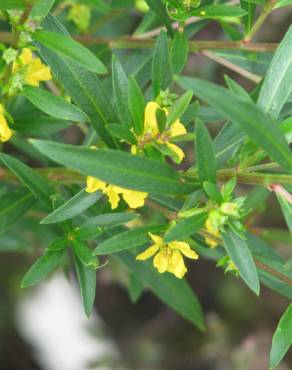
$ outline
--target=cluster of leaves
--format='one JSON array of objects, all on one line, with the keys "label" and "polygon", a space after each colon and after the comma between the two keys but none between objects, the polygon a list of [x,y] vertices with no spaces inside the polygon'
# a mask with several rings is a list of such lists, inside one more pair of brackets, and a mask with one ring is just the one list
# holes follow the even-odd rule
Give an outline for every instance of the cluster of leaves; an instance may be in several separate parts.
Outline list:
[{"label": "cluster of leaves", "polygon": [[[211,259],[229,270],[234,270],[258,296],[261,283],[292,301],[292,269],[282,256],[264,241],[249,232],[250,216],[267,197],[267,185],[276,193],[288,226],[292,232],[292,209],[291,198],[292,170],[291,141],[292,31],[291,27],[274,53],[228,51],[224,46],[215,55],[224,58],[237,67],[260,77],[260,81],[250,94],[229,77],[225,77],[227,88],[198,78],[182,76],[190,48],[189,39],[212,19],[219,22],[230,41],[225,46],[234,45],[234,41],[251,39],[261,19],[254,20],[257,7],[264,4],[260,1],[241,1],[241,6],[214,4],[209,1],[149,0],[145,2],[88,0],[84,1],[24,0],[2,0],[0,6],[1,16],[12,28],[12,37],[2,43],[0,68],[1,90],[0,134],[2,126],[14,132],[10,143],[21,155],[6,154],[11,147],[5,146],[0,158],[3,165],[0,214],[1,226],[0,250],[22,250],[30,241],[22,231],[30,230],[39,243],[46,245],[46,249],[23,278],[22,287],[35,285],[59,266],[69,269],[73,263],[79,282],[86,315],[91,313],[95,297],[96,270],[106,266],[124,266],[130,295],[135,302],[146,287],[200,329],[204,329],[203,315],[197,298],[185,279],[179,279],[168,273],[175,270],[175,261],[161,256],[173,252],[174,242],[184,242],[175,253],[192,255],[185,248],[186,244],[202,258]],[[88,48],[70,36],[64,25],[74,34],[87,31],[94,19],[101,24],[117,14],[132,11],[134,7],[145,12],[133,35],[141,38],[108,38],[103,34],[96,34],[101,46]],[[291,304],[281,320],[274,336],[270,364],[274,368],[285,354],[292,342]],[[23,62],[22,51],[27,48],[38,54],[44,63],[41,68],[50,68],[54,79],[39,87],[39,82],[51,79],[42,77],[34,84],[27,77],[30,62]],[[144,206],[133,212],[123,200],[114,211],[108,202],[105,183],[119,194],[126,190],[132,197],[142,192],[147,196]],[[153,234],[161,235],[160,255],[154,258],[154,268],[150,263],[135,260],[135,256],[149,245]],[[82,145],[65,145],[63,131],[75,123],[84,137]],[[213,141],[205,122],[225,122]],[[162,24],[168,31],[160,30],[156,39],[143,40],[142,34]],[[237,183],[257,185],[244,197],[237,197]],[[99,191],[87,192],[85,175],[99,180]],[[289,5],[289,0],[265,4],[262,15],[274,8]],[[193,141],[195,162],[190,164],[186,149]],[[119,50],[113,56],[110,47],[143,49],[125,53]],[[178,170],[169,161],[180,164],[186,155],[187,159]],[[174,30],[172,20],[179,21],[179,30]],[[149,101],[155,109],[148,115]],[[193,15],[199,22],[188,22]],[[187,91],[178,98],[177,91]],[[42,168],[30,165],[37,162]],[[88,37],[94,43],[95,35]],[[224,184],[219,191],[219,182]]]}]

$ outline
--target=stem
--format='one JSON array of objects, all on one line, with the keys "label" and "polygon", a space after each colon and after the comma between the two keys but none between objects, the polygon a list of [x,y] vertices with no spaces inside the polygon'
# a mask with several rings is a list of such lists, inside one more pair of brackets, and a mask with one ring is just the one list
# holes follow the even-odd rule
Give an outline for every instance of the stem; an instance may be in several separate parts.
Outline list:
[{"label": "stem", "polygon": [[276,1],[274,0],[270,0],[264,7],[263,11],[262,12],[250,30],[245,37],[245,42],[249,42],[254,36],[260,28],[273,9],[274,5]]},{"label": "stem", "polygon": [[[262,52],[275,51],[278,46],[278,43],[247,43],[240,41],[219,41],[199,40],[197,41],[189,41],[189,48],[190,52],[196,52],[204,50],[239,50],[255,52]],[[110,48],[123,49],[149,49],[153,48],[155,44],[155,40],[151,39],[143,39],[136,37],[123,37],[113,38],[85,35],[76,35],[72,37],[80,42],[88,45],[97,44],[107,44]],[[11,44],[12,40],[12,35],[8,32],[0,32],[0,42]]]}]

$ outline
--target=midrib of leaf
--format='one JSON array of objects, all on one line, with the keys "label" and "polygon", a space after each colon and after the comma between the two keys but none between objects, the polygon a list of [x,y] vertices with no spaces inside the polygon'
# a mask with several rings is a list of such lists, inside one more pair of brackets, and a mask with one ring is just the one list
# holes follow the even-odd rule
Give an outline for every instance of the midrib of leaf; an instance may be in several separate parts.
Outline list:
[{"label": "midrib of leaf", "polygon": [[[283,76],[287,73],[287,70],[291,67],[292,59],[292,52],[289,59],[289,63],[287,63],[285,64],[286,68],[282,69],[280,72],[280,74],[281,78],[278,78],[276,84],[273,88],[269,95],[269,102],[265,107],[268,112],[270,111],[272,103],[274,99],[278,92],[279,88],[281,85],[283,80]],[[292,87],[290,90],[291,91]]]},{"label": "midrib of leaf", "polygon": [[8,211],[14,208],[20,204],[25,200],[31,198],[29,197],[33,198],[35,196],[32,194],[28,193],[28,194],[19,199],[11,204],[0,212],[0,217]]}]

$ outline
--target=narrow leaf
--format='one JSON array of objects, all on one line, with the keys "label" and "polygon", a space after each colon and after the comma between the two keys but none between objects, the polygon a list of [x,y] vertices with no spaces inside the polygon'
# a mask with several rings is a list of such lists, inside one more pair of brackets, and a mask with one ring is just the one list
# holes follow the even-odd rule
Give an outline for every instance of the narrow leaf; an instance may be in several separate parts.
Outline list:
[{"label": "narrow leaf", "polygon": [[103,63],[88,49],[68,36],[62,35],[58,33],[50,32],[43,30],[37,30],[33,35],[34,39],[42,44],[47,47],[63,55],[77,63],[81,65],[88,70],[99,74],[103,74],[107,73],[107,70]]},{"label": "narrow leaf", "polygon": [[229,256],[238,269],[239,273],[242,278],[250,288],[253,291],[258,295],[259,295],[260,288],[259,279],[256,267],[253,258],[246,241],[241,238],[235,234],[231,230],[226,233],[222,233],[222,237],[224,244],[224,246]]},{"label": "narrow leaf", "polygon": [[41,220],[41,224],[47,224],[56,223],[71,219],[76,216],[80,214],[86,210],[94,204],[101,198],[102,194],[99,192],[92,193],[88,193],[83,189],[68,201]]}]

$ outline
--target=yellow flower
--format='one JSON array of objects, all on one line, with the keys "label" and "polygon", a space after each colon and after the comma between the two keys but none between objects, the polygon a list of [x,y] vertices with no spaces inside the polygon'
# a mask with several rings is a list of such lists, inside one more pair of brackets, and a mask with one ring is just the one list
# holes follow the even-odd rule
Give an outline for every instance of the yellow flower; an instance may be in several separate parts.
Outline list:
[{"label": "yellow flower", "polygon": [[103,181],[91,176],[87,176],[87,185],[86,190],[88,193],[92,193],[100,189],[108,198],[112,209],[117,208],[120,200],[120,195],[121,195],[130,208],[138,208],[144,206],[148,193],[131,190],[108,184]]},{"label": "yellow flower", "polygon": [[167,271],[173,274],[178,278],[182,278],[187,271],[187,269],[184,262],[183,255],[191,259],[198,259],[199,257],[197,253],[190,248],[189,244],[185,242],[175,241],[165,244],[162,238],[156,235],[149,233],[150,236],[154,243],[153,245],[148,248],[140,254],[136,256],[136,260],[142,261],[147,259],[155,255],[153,262],[154,267],[158,270],[159,273],[163,273]]},{"label": "yellow flower", "polygon": [[1,142],[5,142],[9,140],[12,136],[12,131],[9,127],[6,119],[4,115],[4,108],[0,103],[0,140]]},{"label": "yellow flower", "polygon": [[13,74],[20,70],[21,67],[25,66],[25,83],[34,86],[38,87],[41,81],[47,81],[52,79],[50,68],[43,64],[40,58],[33,58],[32,51],[28,48],[24,48],[21,53],[19,57],[20,63],[14,63],[13,68]]},{"label": "yellow flower", "polygon": [[[176,145],[170,142],[174,138],[178,136],[186,134],[186,130],[183,124],[178,119],[169,127],[163,132],[159,132],[158,121],[156,115],[158,109],[161,109],[159,105],[155,102],[149,102],[146,106],[144,116],[144,128],[143,133],[138,139],[138,147],[134,145],[131,149],[132,154],[136,154],[139,148],[143,148],[145,144],[151,143],[152,141],[156,141],[157,143],[165,145],[173,154],[176,159],[175,162],[180,163],[185,156],[184,152]],[[165,114],[168,115],[168,111],[164,107]]]},{"label": "yellow flower", "polygon": [[[214,226],[213,222],[211,217],[208,217],[207,221],[206,219],[205,227],[208,232],[208,233],[217,238],[221,237],[220,236],[220,233],[218,228]],[[217,242],[207,237],[206,236],[205,241],[206,243],[210,245],[211,248],[215,248],[218,244]]]}]

